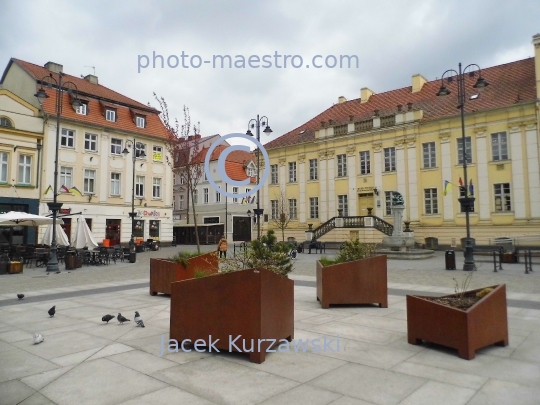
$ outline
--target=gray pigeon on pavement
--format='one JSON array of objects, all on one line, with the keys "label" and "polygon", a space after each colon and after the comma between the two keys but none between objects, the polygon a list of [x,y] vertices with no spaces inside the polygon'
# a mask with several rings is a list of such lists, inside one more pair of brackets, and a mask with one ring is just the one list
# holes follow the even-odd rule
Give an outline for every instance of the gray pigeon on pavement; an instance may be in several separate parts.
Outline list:
[{"label": "gray pigeon on pavement", "polygon": [[54,317],[56,311],[55,310],[55,306],[54,306],[50,309],[49,308],[48,314],[51,316],[49,317]]},{"label": "gray pigeon on pavement", "polygon": [[18,299],[21,300],[26,296],[23,294],[17,294]]},{"label": "gray pigeon on pavement", "polygon": [[102,321],[107,323],[111,320],[115,318],[113,315],[108,314],[102,317]]},{"label": "gray pigeon on pavement", "polygon": [[122,313],[118,313],[118,314],[117,318],[120,324],[123,324],[125,322],[131,321],[120,314]]},{"label": "gray pigeon on pavement", "polygon": [[134,320],[137,324],[137,326],[139,326],[143,328],[145,327],[144,323],[138,312],[139,311],[135,311],[135,315]]},{"label": "gray pigeon on pavement", "polygon": [[38,344],[44,341],[44,337],[39,333],[34,333],[33,338],[33,340],[34,344]]}]

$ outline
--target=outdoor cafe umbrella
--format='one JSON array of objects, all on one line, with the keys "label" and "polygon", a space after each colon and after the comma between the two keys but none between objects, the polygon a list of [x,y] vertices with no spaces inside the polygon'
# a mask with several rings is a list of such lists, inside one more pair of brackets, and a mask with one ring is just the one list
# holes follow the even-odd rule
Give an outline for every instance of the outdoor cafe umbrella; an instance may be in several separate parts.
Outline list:
[{"label": "outdoor cafe umbrella", "polygon": [[10,211],[10,212],[4,214],[0,214],[0,226],[35,226],[53,224],[53,218],[37,215],[31,214],[23,212]]},{"label": "outdoor cafe umbrella", "polygon": [[72,244],[76,249],[81,249],[87,246],[90,250],[98,247],[98,244],[94,238],[90,229],[89,228],[83,215],[81,214],[78,219],[78,222],[74,238],[73,239]]},{"label": "outdoor cafe umbrella", "polygon": [[[58,222],[56,228],[56,241],[57,245],[62,246],[69,246],[69,240],[67,235],[64,230]],[[51,223],[47,227],[42,239],[42,244],[51,246],[52,242],[52,233],[53,227]]]}]

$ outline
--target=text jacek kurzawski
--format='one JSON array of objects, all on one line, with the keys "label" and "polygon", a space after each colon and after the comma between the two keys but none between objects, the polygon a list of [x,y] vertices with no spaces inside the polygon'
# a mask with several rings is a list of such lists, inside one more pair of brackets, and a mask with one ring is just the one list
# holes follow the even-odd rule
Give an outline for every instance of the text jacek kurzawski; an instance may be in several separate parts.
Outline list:
[{"label": "text jacek kurzawski", "polygon": [[[311,351],[312,353],[327,352],[340,352],[340,337],[338,336],[328,339],[324,334],[322,338],[310,339],[294,339],[290,342],[285,339],[242,339],[242,335],[234,336],[230,335],[228,341],[227,347],[229,352],[234,351],[242,353],[260,352],[262,343],[268,344],[266,352],[290,352],[292,346],[292,351],[297,353]],[[185,339],[180,342],[175,339],[169,339],[166,346],[165,341],[165,335],[161,335],[161,350],[158,357],[162,357],[166,351],[173,353],[181,351],[190,353],[193,349],[197,352],[221,352],[216,346],[221,339],[213,339],[210,334],[207,340],[201,339],[197,339],[193,343],[191,339]],[[277,349],[272,349],[277,343],[278,345]],[[335,348],[331,345],[335,344]]]}]

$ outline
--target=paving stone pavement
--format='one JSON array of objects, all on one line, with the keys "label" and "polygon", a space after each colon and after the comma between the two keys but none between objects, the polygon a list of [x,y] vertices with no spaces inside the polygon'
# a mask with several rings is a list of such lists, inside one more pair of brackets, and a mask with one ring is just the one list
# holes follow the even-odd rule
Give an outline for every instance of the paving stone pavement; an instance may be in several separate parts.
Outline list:
[{"label": "paving stone pavement", "polygon": [[[148,282],[149,257],[168,257],[181,247],[139,254],[137,263],[85,268],[46,276],[43,269],[26,269],[22,275],[0,275],[0,299],[5,305],[0,308],[0,405],[28,404],[106,404],[110,405],[167,404],[272,404],[393,405],[426,404],[511,405],[539,404],[540,393],[540,309],[508,307],[510,343],[507,347],[492,346],[478,351],[475,360],[468,361],[458,358],[455,350],[427,344],[415,346],[406,343],[406,299],[400,295],[389,295],[389,308],[362,306],[333,307],[326,310],[321,309],[312,286],[295,286],[295,339],[340,339],[340,350],[314,353],[310,344],[306,352],[269,353],[263,365],[250,363],[247,355],[223,353],[167,353],[159,358],[161,337],[168,339],[171,300],[166,296],[149,296],[147,287],[140,287],[140,283]],[[463,271],[444,271],[444,256],[439,251],[435,258],[423,261],[389,261],[389,287],[434,292],[452,292],[454,277],[464,277]],[[482,262],[473,278],[473,286],[506,282],[510,296],[532,302],[540,301],[539,270],[525,276],[523,264],[505,265],[502,272],[492,274],[488,264]],[[315,255],[302,255],[297,260],[292,279],[313,281]],[[104,314],[121,312],[131,320],[135,310],[139,310],[147,328],[138,328],[131,321],[120,326],[116,319],[105,325],[100,319]],[[41,296],[43,301],[17,300],[13,293],[24,291],[28,297]],[[33,346],[31,336],[33,332],[40,332],[46,338],[43,343]],[[57,314],[51,319],[46,310],[56,304]],[[119,290],[95,293],[98,288],[113,287]],[[67,298],[55,298],[62,292],[69,293]]]}]

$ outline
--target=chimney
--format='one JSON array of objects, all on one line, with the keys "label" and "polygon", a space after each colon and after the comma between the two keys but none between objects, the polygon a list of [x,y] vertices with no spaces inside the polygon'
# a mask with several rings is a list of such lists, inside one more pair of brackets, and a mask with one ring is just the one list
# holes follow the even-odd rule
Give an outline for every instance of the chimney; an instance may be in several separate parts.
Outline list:
[{"label": "chimney", "polygon": [[340,96],[338,99],[338,104],[340,104],[346,102],[347,100],[344,96]]},{"label": "chimney", "polygon": [[408,111],[412,111],[412,109],[413,103],[411,102],[409,102],[407,103]]},{"label": "chimney", "polygon": [[374,92],[367,88],[362,88],[361,91],[361,103],[366,103],[373,94],[375,94]]},{"label": "chimney", "polygon": [[57,73],[59,73],[63,71],[63,65],[54,62],[48,61],[44,66],[44,67],[52,72]]},{"label": "chimney", "polygon": [[84,81],[85,80],[93,84],[98,84],[98,77],[94,75],[88,74],[88,75],[84,77]]},{"label": "chimney", "polygon": [[540,33],[535,35],[534,34],[532,42],[535,48],[534,50],[535,52],[535,70],[536,82],[537,98],[540,98]]},{"label": "chimney", "polygon": [[398,112],[402,112],[402,105],[400,104],[397,105],[397,110]]},{"label": "chimney", "polygon": [[412,93],[415,93],[420,92],[423,86],[427,81],[422,75],[418,74],[412,76]]}]

